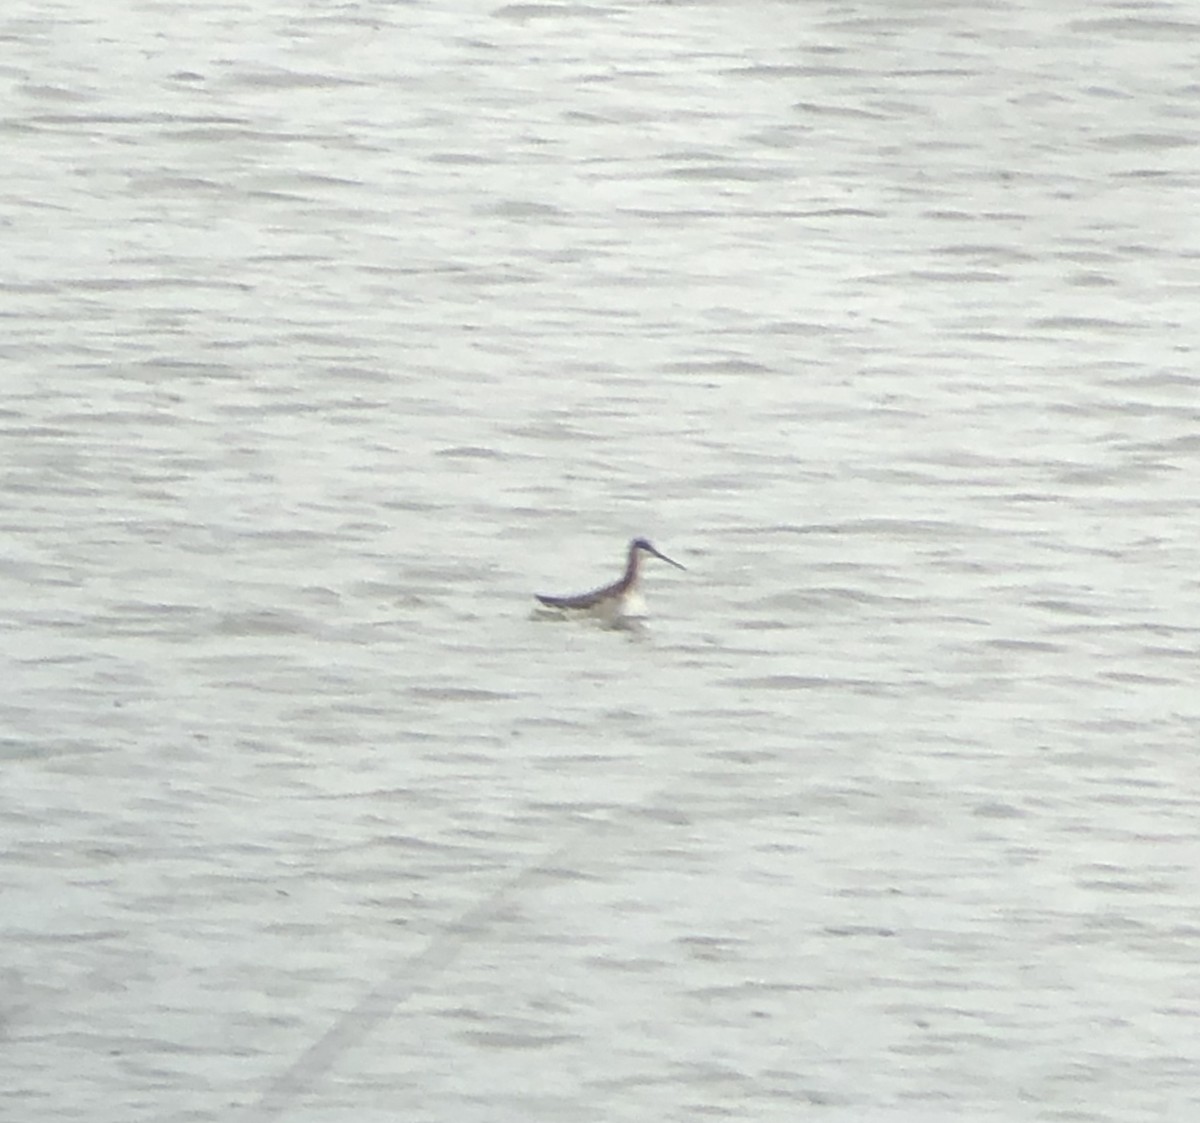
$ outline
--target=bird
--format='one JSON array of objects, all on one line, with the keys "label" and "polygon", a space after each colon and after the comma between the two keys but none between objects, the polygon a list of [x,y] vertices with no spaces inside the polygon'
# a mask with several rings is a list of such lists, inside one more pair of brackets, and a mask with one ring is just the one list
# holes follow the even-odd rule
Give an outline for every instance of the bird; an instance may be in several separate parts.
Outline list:
[{"label": "bird", "polygon": [[650,555],[684,571],[686,567],[662,553],[646,538],[638,537],[630,541],[624,574],[618,581],[586,593],[566,596],[535,594],[536,599],[543,607],[562,613],[568,612],[592,615],[615,624],[627,619],[645,616],[645,606],[638,590],[642,555]]}]

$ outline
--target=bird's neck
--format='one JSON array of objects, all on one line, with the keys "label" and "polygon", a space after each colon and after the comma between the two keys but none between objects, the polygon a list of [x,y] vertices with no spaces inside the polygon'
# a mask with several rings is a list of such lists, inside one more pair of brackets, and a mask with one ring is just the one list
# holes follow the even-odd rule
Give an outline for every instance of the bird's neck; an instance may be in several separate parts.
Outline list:
[{"label": "bird's neck", "polygon": [[623,586],[627,588],[631,588],[635,586],[638,580],[640,559],[639,552],[636,548],[631,548],[628,557],[624,576],[622,582]]}]

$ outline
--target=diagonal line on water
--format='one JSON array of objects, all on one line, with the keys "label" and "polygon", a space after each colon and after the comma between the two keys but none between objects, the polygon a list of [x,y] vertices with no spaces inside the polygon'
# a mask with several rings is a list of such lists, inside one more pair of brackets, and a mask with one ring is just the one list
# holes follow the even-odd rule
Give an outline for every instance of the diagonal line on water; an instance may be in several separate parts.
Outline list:
[{"label": "diagonal line on water", "polygon": [[553,850],[518,871],[434,937],[423,950],[402,961],[389,976],[366,993],[357,1004],[345,1012],[287,1068],[278,1075],[257,1101],[247,1107],[246,1122],[276,1119],[330,1069],[340,1055],[370,1035],[417,991],[428,988],[431,978],[448,967],[472,939],[483,935],[509,900],[536,881],[539,876],[554,870],[570,852],[588,837],[610,825],[607,819],[590,819]]}]

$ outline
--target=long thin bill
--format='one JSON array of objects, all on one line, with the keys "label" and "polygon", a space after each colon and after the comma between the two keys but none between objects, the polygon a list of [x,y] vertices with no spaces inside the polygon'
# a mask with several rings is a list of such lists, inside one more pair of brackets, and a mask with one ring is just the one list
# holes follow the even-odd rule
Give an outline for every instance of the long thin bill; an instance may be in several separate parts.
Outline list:
[{"label": "long thin bill", "polygon": [[674,560],[666,556],[655,548],[652,551],[655,556],[673,566],[686,571],[686,567]]}]

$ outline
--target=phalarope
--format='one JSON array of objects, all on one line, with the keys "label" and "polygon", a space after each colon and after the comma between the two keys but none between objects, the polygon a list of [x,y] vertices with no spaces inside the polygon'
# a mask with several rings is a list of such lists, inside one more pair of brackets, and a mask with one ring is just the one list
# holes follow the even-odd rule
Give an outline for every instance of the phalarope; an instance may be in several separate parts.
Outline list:
[{"label": "phalarope", "polygon": [[645,606],[638,590],[640,561],[643,554],[653,556],[681,570],[687,568],[663,554],[646,539],[638,537],[630,541],[624,574],[619,580],[590,592],[568,596],[535,595],[537,600],[546,608],[567,612],[587,613],[612,622],[645,616]]}]

